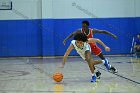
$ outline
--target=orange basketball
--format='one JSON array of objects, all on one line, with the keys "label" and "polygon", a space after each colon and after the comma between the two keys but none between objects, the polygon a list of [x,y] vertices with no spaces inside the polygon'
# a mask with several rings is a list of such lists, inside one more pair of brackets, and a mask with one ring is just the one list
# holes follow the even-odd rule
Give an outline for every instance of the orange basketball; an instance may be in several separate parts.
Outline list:
[{"label": "orange basketball", "polygon": [[61,72],[57,72],[53,74],[53,80],[57,82],[61,82],[63,78],[63,74]]}]

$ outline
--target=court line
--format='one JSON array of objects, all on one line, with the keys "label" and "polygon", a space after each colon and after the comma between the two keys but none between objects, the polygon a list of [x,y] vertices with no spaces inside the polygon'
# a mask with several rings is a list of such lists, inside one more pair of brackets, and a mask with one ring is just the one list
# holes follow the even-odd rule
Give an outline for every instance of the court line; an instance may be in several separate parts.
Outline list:
[{"label": "court line", "polygon": [[130,81],[136,83],[136,84],[140,84],[140,82],[138,82],[129,78],[126,77],[122,75],[116,74],[118,73],[113,73],[109,71],[107,71],[107,70],[100,67],[95,66],[98,68],[105,71],[113,74],[120,77]]}]

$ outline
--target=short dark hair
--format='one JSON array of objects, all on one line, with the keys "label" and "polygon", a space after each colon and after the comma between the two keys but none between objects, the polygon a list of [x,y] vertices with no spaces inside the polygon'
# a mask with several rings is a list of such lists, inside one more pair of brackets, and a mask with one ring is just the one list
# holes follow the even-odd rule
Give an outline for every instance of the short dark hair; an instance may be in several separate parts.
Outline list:
[{"label": "short dark hair", "polygon": [[83,41],[84,42],[88,41],[88,40],[87,36],[83,33],[76,33],[74,37],[74,40]]},{"label": "short dark hair", "polygon": [[89,26],[90,25],[88,21],[87,20],[83,20],[85,21],[82,21],[82,23],[88,25]]}]

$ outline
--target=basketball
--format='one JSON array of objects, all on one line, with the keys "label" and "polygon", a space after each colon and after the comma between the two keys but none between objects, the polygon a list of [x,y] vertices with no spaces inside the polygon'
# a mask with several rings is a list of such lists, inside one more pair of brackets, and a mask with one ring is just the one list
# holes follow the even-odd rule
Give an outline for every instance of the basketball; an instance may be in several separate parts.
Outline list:
[{"label": "basketball", "polygon": [[53,74],[53,80],[57,82],[61,82],[63,78],[63,74],[61,72],[57,72]]}]

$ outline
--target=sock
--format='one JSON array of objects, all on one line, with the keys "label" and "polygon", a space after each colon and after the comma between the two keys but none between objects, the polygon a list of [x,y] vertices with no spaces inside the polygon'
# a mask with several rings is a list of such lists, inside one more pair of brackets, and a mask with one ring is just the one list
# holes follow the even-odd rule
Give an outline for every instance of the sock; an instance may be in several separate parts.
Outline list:
[{"label": "sock", "polygon": [[93,72],[92,76],[96,76],[95,72],[94,74]]},{"label": "sock", "polygon": [[[101,63],[105,64],[105,60],[108,60],[106,59],[101,61],[103,62]],[[111,66],[108,62],[108,64],[111,69]]]},{"label": "sock", "polygon": [[102,63],[105,64],[105,60],[102,60]]}]

